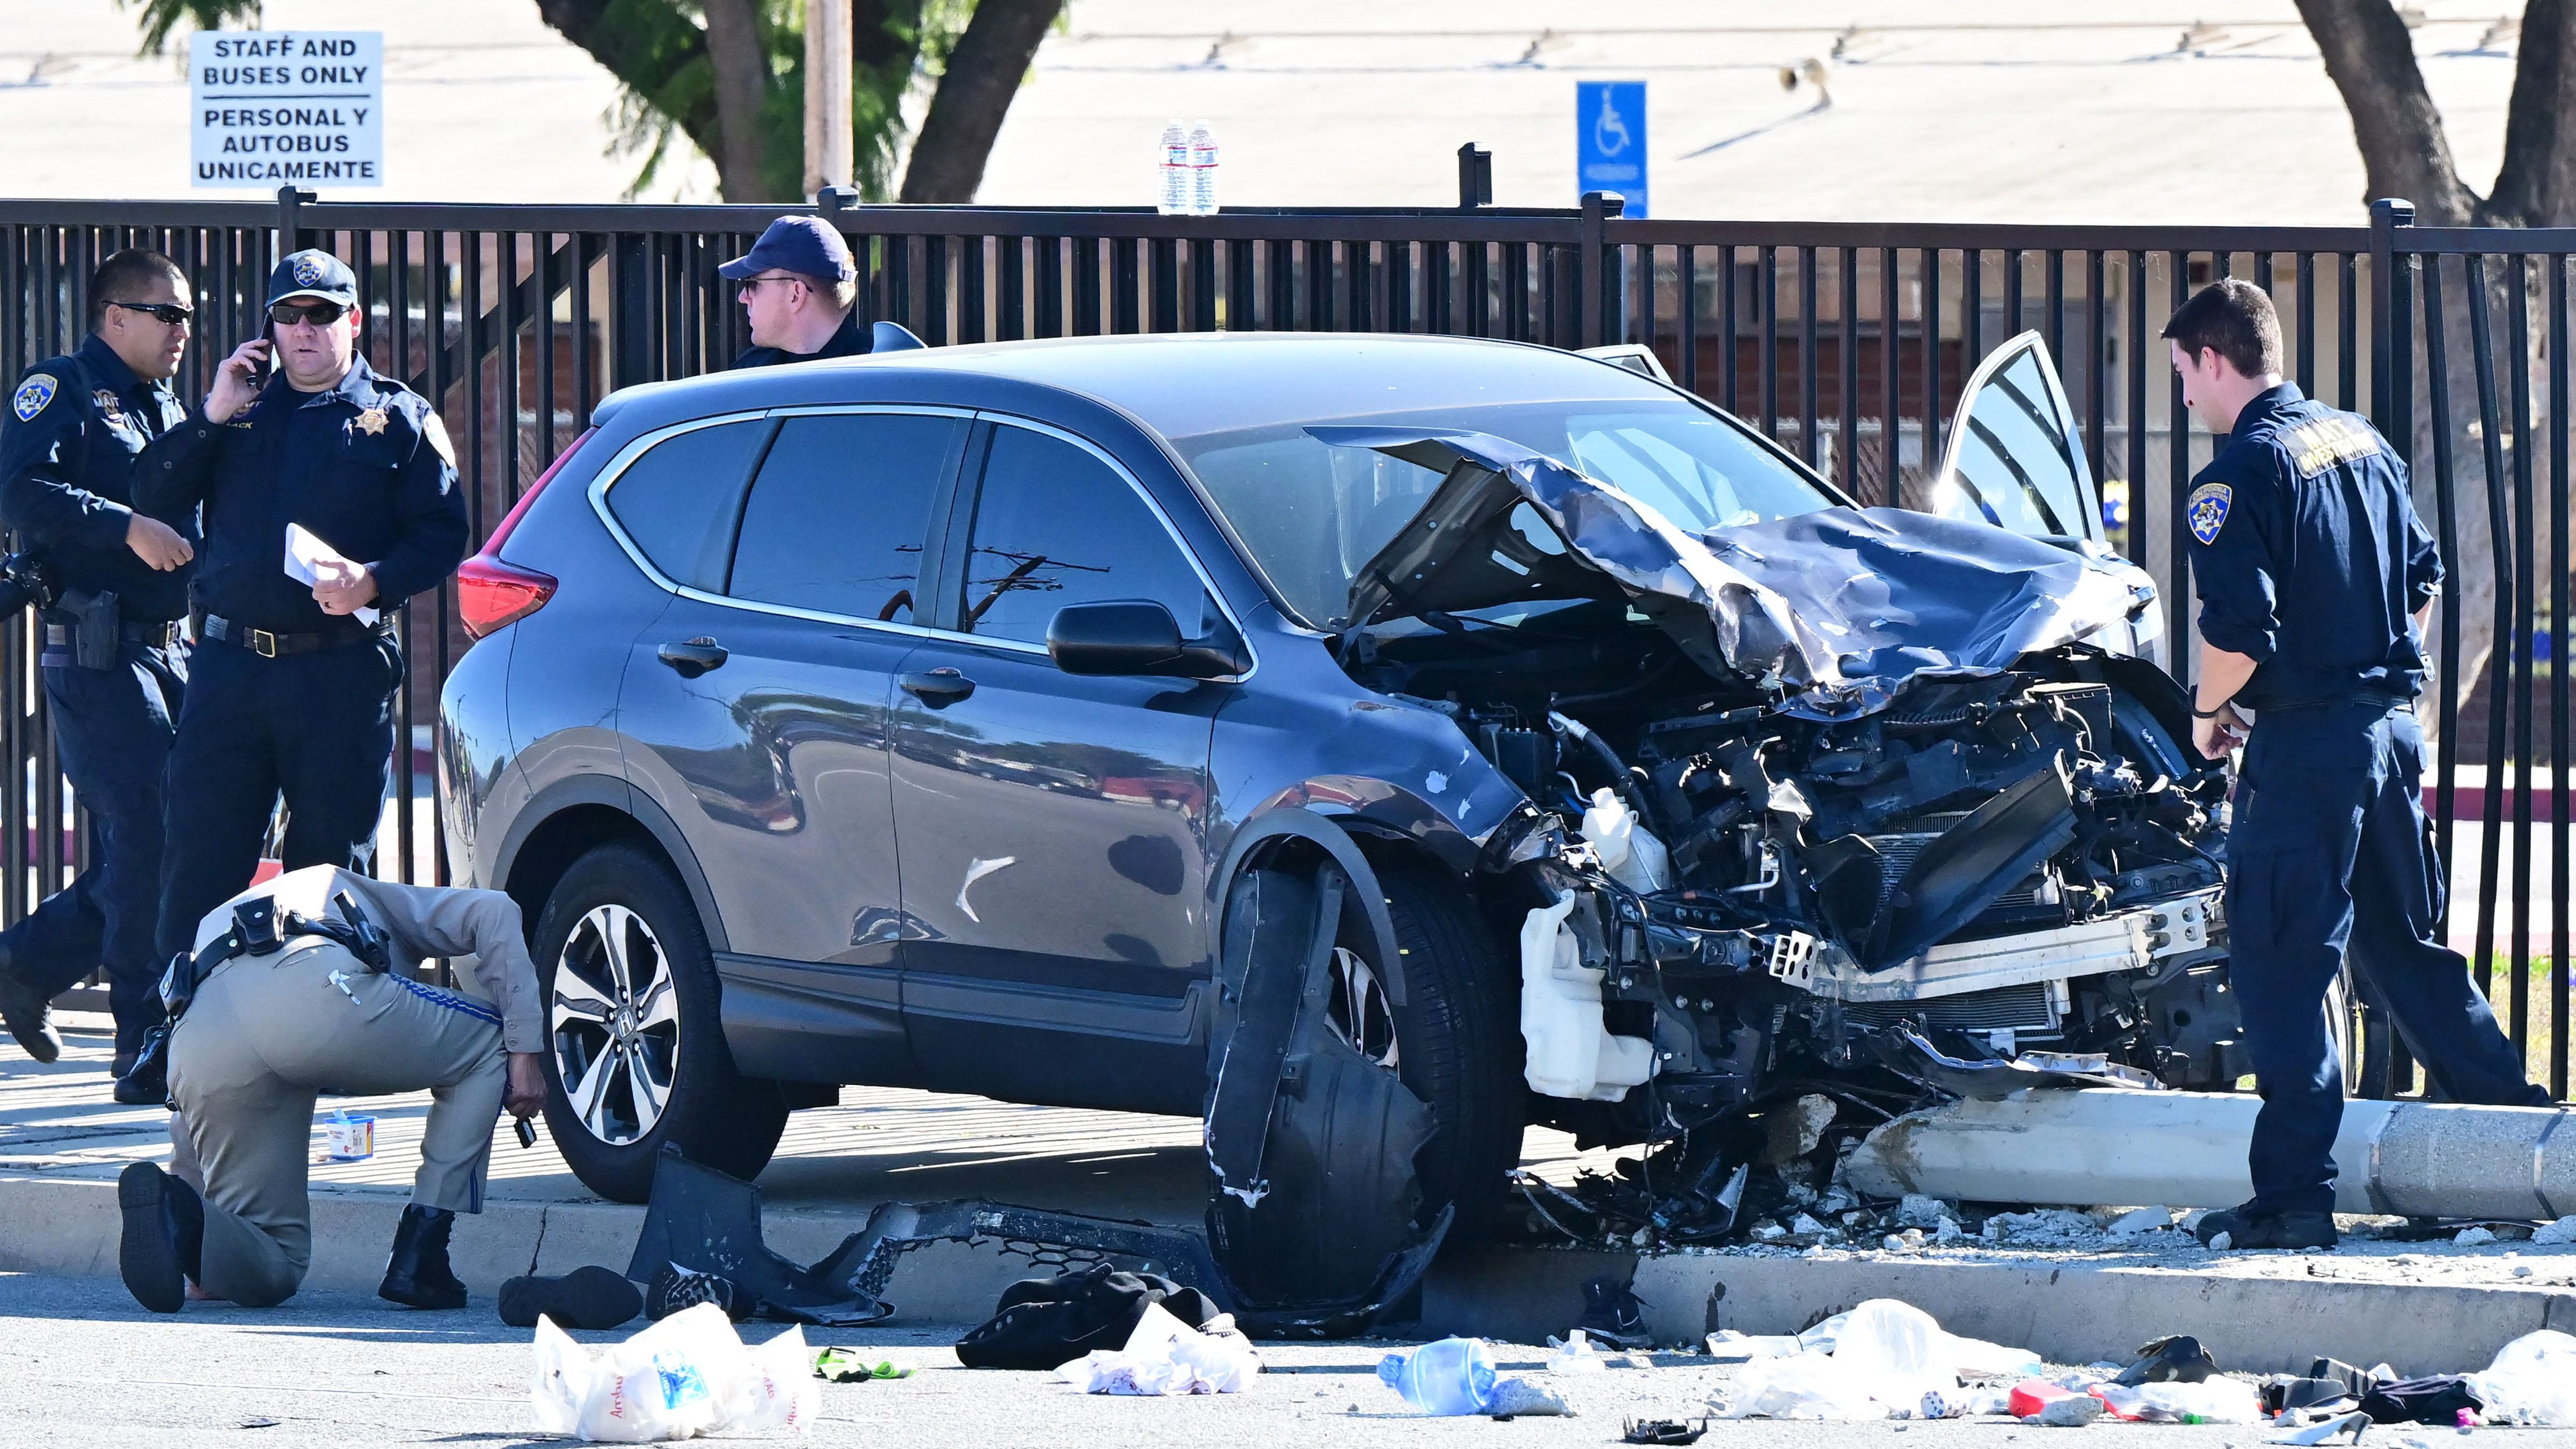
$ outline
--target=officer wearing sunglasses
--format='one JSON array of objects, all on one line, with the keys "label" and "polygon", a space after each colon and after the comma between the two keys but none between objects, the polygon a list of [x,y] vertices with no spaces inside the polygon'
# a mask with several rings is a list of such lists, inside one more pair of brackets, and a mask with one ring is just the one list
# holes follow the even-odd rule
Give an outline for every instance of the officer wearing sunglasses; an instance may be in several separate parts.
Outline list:
[{"label": "officer wearing sunglasses", "polygon": [[[373,370],[356,349],[363,318],[351,269],[326,251],[291,253],[271,275],[269,338],[244,343],[222,362],[203,407],[150,449],[136,492],[146,507],[168,514],[201,511],[206,548],[193,589],[193,676],[170,760],[156,950],[160,961],[189,949],[200,917],[249,885],[279,796],[290,814],[281,850],[285,870],[324,864],[366,873],[389,780],[394,721],[392,699],[404,665],[388,617],[410,596],[438,587],[466,554],[469,521],[447,432],[429,400]],[[328,551],[308,558],[311,583],[290,574],[286,542],[292,525]]]},{"label": "officer wearing sunglasses", "polygon": [[0,424],[0,517],[47,580],[39,599],[44,634],[39,663],[60,762],[91,820],[93,853],[89,869],[0,936],[0,1020],[30,1057],[51,1063],[62,1046],[47,1017],[50,999],[103,965],[108,977],[120,1077],[160,1016],[155,921],[163,848],[161,783],[187,665],[172,622],[182,615],[198,535],[191,511],[141,512],[133,486],[144,449],[185,421],[185,410],[169,385],[190,339],[189,282],[170,258],[147,250],[123,250],[103,260],[89,286],[91,334],[74,352],[38,362],[18,380]]}]

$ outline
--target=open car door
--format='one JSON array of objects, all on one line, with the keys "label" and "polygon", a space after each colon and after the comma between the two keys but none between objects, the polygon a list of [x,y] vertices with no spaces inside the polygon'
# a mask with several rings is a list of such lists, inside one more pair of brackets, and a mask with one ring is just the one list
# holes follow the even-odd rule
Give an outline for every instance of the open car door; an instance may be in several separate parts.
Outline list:
[{"label": "open car door", "polygon": [[2065,391],[2039,332],[2026,330],[1988,355],[1969,379],[1929,495],[1934,513],[1959,520],[1987,522],[2037,539],[2105,541],[2099,496]]}]

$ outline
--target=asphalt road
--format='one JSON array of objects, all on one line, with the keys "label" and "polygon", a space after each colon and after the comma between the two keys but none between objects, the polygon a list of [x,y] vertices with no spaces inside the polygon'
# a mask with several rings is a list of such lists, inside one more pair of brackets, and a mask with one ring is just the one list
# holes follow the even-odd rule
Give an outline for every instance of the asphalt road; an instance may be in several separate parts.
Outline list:
[{"label": "asphalt road", "polygon": [[[15,1441],[115,1446],[438,1444],[495,1445],[548,1442],[530,1434],[528,1334],[498,1324],[483,1298],[459,1313],[413,1313],[361,1295],[314,1293],[264,1312],[195,1303],[171,1319],[137,1309],[113,1279],[55,1279],[0,1275],[0,1420]],[[1387,1342],[1263,1346],[1268,1371],[1243,1395],[1171,1400],[1085,1397],[1047,1375],[964,1370],[954,1362],[954,1327],[833,1337],[922,1370],[911,1380],[825,1387],[821,1418],[809,1442],[820,1445],[1012,1446],[1016,1449],[1097,1449],[1103,1445],[1597,1445],[1617,1442],[1623,1415],[1670,1417],[1697,1410],[1729,1371],[1681,1356],[1577,1378],[1552,1378],[1582,1414],[1573,1420],[1427,1419],[1412,1415],[1372,1371]],[[2249,1427],[2112,1426],[2050,1431],[1997,1421],[1907,1424],[1721,1423],[1705,1442],[1763,1449],[1829,1449],[1894,1441],[1921,1449],[2003,1445],[2027,1439],[2141,1449],[2251,1449],[2266,1432]],[[2410,1436],[2429,1448],[2457,1440],[2450,1432],[2376,1430],[2370,1442],[2394,1449]],[[2513,1446],[2576,1446],[2576,1431],[2512,1432]],[[1497,1354],[1507,1368],[1537,1371],[1543,1351],[1504,1345]],[[755,1323],[746,1336],[757,1340],[776,1330]],[[592,1343],[616,1340],[614,1333],[577,1335]]]}]

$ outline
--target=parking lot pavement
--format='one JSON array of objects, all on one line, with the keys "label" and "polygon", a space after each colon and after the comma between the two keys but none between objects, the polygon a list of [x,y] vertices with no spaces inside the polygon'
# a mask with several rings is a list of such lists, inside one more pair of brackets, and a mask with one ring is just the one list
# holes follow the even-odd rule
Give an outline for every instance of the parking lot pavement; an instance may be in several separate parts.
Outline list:
[{"label": "parking lot pavement", "polygon": [[[497,1324],[483,1302],[453,1313],[419,1313],[350,1294],[305,1294],[279,1310],[252,1311],[197,1304],[163,1320],[136,1309],[112,1280],[0,1276],[0,1423],[86,1449],[246,1443],[264,1449],[394,1443],[503,1445],[548,1442],[531,1434],[529,1334]],[[811,1338],[865,1349],[920,1371],[910,1380],[827,1386],[810,1444],[1096,1449],[1100,1446],[1391,1445],[1600,1445],[1618,1440],[1622,1418],[1699,1414],[1734,1372],[1686,1355],[1657,1356],[1653,1366],[1545,1378],[1580,1411],[1576,1419],[1425,1419],[1411,1414],[1372,1372],[1393,1341],[1261,1345],[1267,1371],[1240,1395],[1171,1399],[1087,1398],[1046,1374],[963,1370],[950,1349],[957,1325]],[[1895,1433],[1916,1449],[1994,1449],[2037,1432],[2005,1420],[1903,1424],[1748,1421],[1721,1425],[1707,1442],[1757,1449],[1827,1449],[1886,1445]],[[2150,1449],[2242,1449],[2265,1431],[2250,1428],[2125,1425],[2067,1432],[2067,1441]],[[1505,1343],[1496,1354],[1505,1371],[1538,1373],[1546,1350]],[[2576,1432],[2517,1433],[2515,1446],[2576,1445]],[[776,1326],[745,1324],[746,1339],[761,1342]],[[615,1331],[576,1335],[594,1344],[622,1337]],[[801,1442],[785,1434],[740,1442]]]}]

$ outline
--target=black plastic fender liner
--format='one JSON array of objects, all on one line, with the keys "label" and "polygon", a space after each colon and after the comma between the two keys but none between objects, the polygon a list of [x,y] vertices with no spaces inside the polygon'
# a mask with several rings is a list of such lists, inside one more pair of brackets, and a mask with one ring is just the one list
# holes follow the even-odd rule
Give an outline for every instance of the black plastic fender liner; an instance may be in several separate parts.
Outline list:
[{"label": "black plastic fender liner", "polygon": [[1347,883],[1337,865],[1327,862],[1310,876],[1283,869],[1253,869],[1240,874],[1229,889],[1225,949],[1220,970],[1232,1009],[1217,1045],[1219,1056],[1206,1117],[1204,1142],[1217,1193],[1256,1208],[1270,1189],[1263,1168],[1277,1100],[1286,1083],[1288,1055],[1300,1023],[1306,983],[1326,972],[1340,926]]},{"label": "black plastic fender liner", "polygon": [[1996,795],[1924,848],[1894,888],[1862,964],[1875,970],[1918,954],[1962,927],[2045,860],[2072,842],[2076,830],[2072,788],[2063,754],[2022,781]]},{"label": "black plastic fender liner", "polygon": [[[1232,885],[1242,872],[1289,840],[1303,841],[1325,852],[1339,868],[1365,918],[1376,949],[1371,964],[1394,1006],[1408,1005],[1403,965],[1385,895],[1370,860],[1340,821],[1310,809],[1291,805],[1268,809],[1241,824],[1212,880],[1223,883],[1212,902],[1217,937],[1213,954],[1222,971]],[[1361,828],[1376,831],[1372,822],[1353,822]],[[1211,1047],[1222,1051],[1222,1030]],[[1231,1019],[1220,1013],[1220,1028]]]}]

